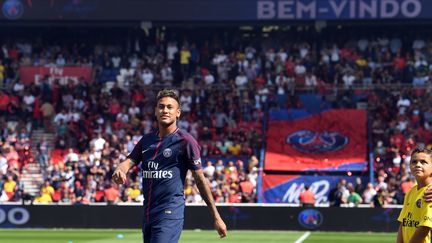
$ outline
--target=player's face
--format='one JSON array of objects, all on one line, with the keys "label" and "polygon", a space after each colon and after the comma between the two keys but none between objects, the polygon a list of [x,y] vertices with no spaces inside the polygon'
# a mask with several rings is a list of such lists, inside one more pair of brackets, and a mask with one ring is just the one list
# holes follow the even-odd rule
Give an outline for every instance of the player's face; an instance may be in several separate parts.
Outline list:
[{"label": "player's face", "polygon": [[410,165],[411,173],[418,179],[430,177],[432,176],[432,159],[430,155],[426,153],[421,152],[419,153],[415,153],[412,157],[410,163]]},{"label": "player's face", "polygon": [[180,110],[179,105],[176,100],[170,97],[164,97],[159,100],[157,105],[155,109],[155,114],[159,124],[160,124],[167,127],[176,122],[176,121],[180,116]]}]

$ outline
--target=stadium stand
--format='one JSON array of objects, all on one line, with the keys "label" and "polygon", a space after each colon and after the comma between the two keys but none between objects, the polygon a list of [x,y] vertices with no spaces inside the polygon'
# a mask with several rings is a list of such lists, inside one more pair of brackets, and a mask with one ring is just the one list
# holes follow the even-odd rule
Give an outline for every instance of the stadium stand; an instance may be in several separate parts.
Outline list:
[{"label": "stadium stand", "polygon": [[[76,203],[134,201],[142,201],[143,197],[136,192],[140,170],[135,170],[124,187],[117,188],[108,181],[113,169],[131,150],[142,134],[147,133],[154,128],[152,101],[158,88],[173,86],[179,88],[183,114],[178,126],[188,131],[200,141],[203,157],[206,162],[205,171],[217,202],[256,202],[259,165],[269,111],[302,108],[311,112],[328,108],[339,109],[344,108],[367,109],[371,127],[374,158],[375,181],[369,185],[355,187],[365,203],[400,204],[404,195],[400,184],[410,181],[408,170],[409,153],[415,144],[431,145],[431,132],[432,112],[429,107],[431,88],[429,78],[432,70],[430,62],[431,42],[428,36],[420,38],[414,33],[405,36],[376,31],[367,32],[359,27],[356,35],[343,34],[337,27],[321,32],[306,28],[304,29],[274,32],[253,42],[251,38],[240,39],[240,33],[227,31],[224,40],[218,32],[212,36],[196,33],[183,38],[181,29],[172,28],[166,37],[122,36],[106,40],[88,31],[73,38],[63,34],[68,30],[58,29],[46,38],[12,38],[1,40],[0,65],[0,82],[3,88],[0,94],[0,121],[2,144],[0,163],[0,186],[3,190],[0,201],[19,201],[24,194],[30,194],[40,201]],[[38,76],[38,82],[27,82],[19,69],[27,67],[47,68],[50,72]],[[193,179],[188,174],[185,191],[186,200],[191,203],[202,201],[194,185]],[[65,78],[55,73],[55,66],[80,68],[82,76]],[[353,185],[340,185],[343,202],[348,200],[349,190]],[[26,179],[40,185],[40,191],[25,185]],[[25,178],[30,173],[33,177]]]}]

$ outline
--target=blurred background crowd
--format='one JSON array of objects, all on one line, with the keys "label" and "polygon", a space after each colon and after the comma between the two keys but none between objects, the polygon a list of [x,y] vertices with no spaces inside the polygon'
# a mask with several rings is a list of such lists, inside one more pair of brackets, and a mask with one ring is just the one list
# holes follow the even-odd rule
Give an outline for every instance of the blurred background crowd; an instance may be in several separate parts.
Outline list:
[{"label": "blurred background crowd", "polygon": [[[131,31],[103,29],[96,34],[90,30],[70,33],[68,29],[59,28],[49,32],[0,39],[0,135],[1,139],[0,162],[0,201],[19,201],[25,198],[44,203],[57,202],[84,204],[95,202],[119,203],[144,201],[140,188],[140,171],[137,167],[130,173],[127,184],[119,187],[109,182],[113,170],[131,151],[142,135],[156,128],[154,117],[155,94],[162,87],[175,87],[179,90],[182,112],[178,126],[193,135],[199,142],[204,163],[203,168],[217,203],[256,202],[262,152],[265,148],[265,132],[269,111],[277,109],[309,108],[299,97],[302,93],[318,96],[323,107],[334,108],[367,109],[375,175],[374,181],[368,183],[359,177],[355,184],[342,180],[329,193],[330,205],[338,206],[344,203],[355,205],[362,203],[378,206],[402,203],[404,193],[414,184],[409,172],[409,152],[419,144],[431,147],[432,129],[431,86],[432,62],[432,42],[429,36],[402,30],[392,32],[370,31],[358,27],[349,34],[347,29],[329,28],[322,32],[307,28],[274,32],[258,37],[245,38],[243,33],[215,29],[213,33],[176,29],[160,33],[151,33],[147,36]],[[92,68],[91,78],[58,79],[53,75],[42,75],[38,82],[26,83],[21,80],[19,69],[25,66],[48,67],[76,66]],[[26,191],[22,176],[31,164],[37,164],[41,177],[41,185],[33,197]],[[186,202],[203,202],[189,173],[185,185]],[[115,37],[108,39],[102,37],[108,34]]]}]

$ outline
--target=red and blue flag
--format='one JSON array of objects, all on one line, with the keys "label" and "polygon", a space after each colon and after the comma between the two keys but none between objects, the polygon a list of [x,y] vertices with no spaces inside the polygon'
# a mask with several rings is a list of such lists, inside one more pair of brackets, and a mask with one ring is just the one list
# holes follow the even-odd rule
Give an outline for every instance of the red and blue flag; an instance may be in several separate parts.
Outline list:
[{"label": "red and blue flag", "polygon": [[349,109],[341,109],[337,110],[330,110],[314,114],[288,115],[288,119],[282,120],[270,121],[266,140],[267,144],[264,169],[272,171],[313,171],[317,170],[322,171],[362,171],[367,170],[367,164],[366,160],[367,154],[367,123],[365,110]]}]

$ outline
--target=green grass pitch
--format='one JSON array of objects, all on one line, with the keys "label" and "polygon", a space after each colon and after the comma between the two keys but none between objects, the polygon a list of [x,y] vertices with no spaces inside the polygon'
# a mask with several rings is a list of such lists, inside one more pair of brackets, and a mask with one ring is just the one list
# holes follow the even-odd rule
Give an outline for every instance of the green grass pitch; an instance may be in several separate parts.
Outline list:
[{"label": "green grass pitch", "polygon": [[[180,243],[223,243],[227,242],[236,243],[287,243],[291,242],[316,243],[321,243],[325,242],[334,243],[343,243],[378,242],[380,243],[395,242],[396,237],[396,233],[362,233],[340,232],[310,232],[310,235],[302,241],[298,241],[306,232],[284,231],[229,231],[228,237],[224,239],[219,239],[215,231],[197,231],[185,230],[182,234]],[[0,242],[3,243],[138,243],[142,242],[141,234],[139,230],[82,230],[60,229],[0,229]]]}]

